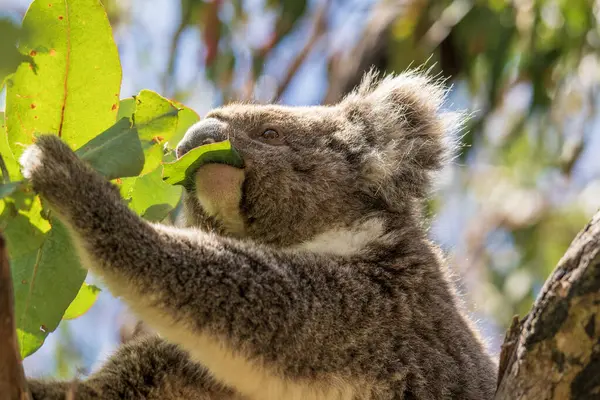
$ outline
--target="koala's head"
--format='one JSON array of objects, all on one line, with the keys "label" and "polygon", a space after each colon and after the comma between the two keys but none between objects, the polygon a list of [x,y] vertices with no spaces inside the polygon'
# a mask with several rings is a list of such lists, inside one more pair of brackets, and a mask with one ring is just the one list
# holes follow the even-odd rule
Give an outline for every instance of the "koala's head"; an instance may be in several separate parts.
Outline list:
[{"label": "koala's head", "polygon": [[289,107],[270,105],[235,104],[216,109],[208,114],[205,119],[191,127],[177,148],[178,156],[201,144],[229,139],[245,161],[244,170],[217,164],[205,165],[197,171],[195,191],[186,194],[188,220],[192,226],[200,213],[211,215],[224,227],[224,231],[232,236],[249,237],[257,241],[277,246],[293,246],[308,242],[320,236],[358,229],[363,224],[370,229],[382,229],[381,224],[369,222],[369,218],[381,214],[401,216],[427,195],[431,174],[441,168],[448,155],[450,134],[457,129],[460,119],[454,115],[440,112],[445,93],[442,87],[426,76],[414,72],[378,80],[374,74],[368,74],[357,89],[335,106]]}]

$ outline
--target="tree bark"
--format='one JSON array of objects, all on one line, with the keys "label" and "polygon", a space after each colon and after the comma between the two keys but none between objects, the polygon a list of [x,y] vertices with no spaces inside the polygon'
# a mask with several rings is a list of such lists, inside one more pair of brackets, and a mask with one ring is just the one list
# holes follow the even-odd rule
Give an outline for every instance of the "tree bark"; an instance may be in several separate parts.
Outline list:
[{"label": "tree bark", "polygon": [[25,400],[29,399],[27,387],[18,347],[16,333],[16,329],[14,317],[14,304],[11,274],[5,240],[0,232],[0,400]]},{"label": "tree bark", "polygon": [[514,321],[506,336],[500,359],[499,384],[495,400],[511,399],[536,400],[557,399],[600,399],[600,212],[598,212],[583,230],[578,234],[546,283],[528,315],[520,322]]}]

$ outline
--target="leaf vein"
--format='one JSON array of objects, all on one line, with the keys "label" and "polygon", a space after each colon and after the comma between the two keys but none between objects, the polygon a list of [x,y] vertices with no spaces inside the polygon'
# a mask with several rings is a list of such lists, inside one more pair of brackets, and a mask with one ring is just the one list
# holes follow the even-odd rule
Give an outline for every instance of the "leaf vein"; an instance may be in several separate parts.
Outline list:
[{"label": "leaf vein", "polygon": [[68,92],[68,81],[70,69],[70,63],[71,41],[71,33],[69,9],[68,1],[66,0],[64,1],[65,7],[66,39],[67,43],[66,50],[66,64],[64,81],[63,90],[63,100],[61,108],[60,122],[58,132],[58,136],[62,138],[62,132],[64,121]]}]

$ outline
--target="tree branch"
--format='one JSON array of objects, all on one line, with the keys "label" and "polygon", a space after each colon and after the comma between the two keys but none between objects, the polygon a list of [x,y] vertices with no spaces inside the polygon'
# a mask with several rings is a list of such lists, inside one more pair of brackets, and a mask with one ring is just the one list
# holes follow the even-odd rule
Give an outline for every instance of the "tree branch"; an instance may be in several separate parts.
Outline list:
[{"label": "tree branch", "polygon": [[317,11],[315,15],[311,34],[307,42],[294,59],[287,70],[285,76],[276,88],[274,98],[279,101],[295,75],[315,46],[321,38],[327,31],[327,16],[330,4],[330,0],[326,0]]},{"label": "tree branch", "polygon": [[[176,62],[181,36],[186,28],[188,27],[192,14],[192,4],[191,3],[182,2],[182,15],[170,43],[168,60],[167,64],[167,68],[163,76],[162,83],[163,93],[174,94],[175,84],[174,78],[175,72]],[[187,3],[187,7],[183,5]]]},{"label": "tree branch", "polygon": [[0,398],[14,400],[26,400],[30,398],[28,392],[25,378],[17,343],[16,330],[14,315],[14,306],[12,280],[5,240],[0,232]]},{"label": "tree branch", "polygon": [[[543,288],[532,309],[524,320],[519,333],[507,334],[503,352],[506,366],[500,372],[499,386],[495,399],[510,399],[536,400],[555,399],[591,399],[600,397],[600,211],[591,221],[576,237]],[[513,344],[507,342],[515,340]]]}]

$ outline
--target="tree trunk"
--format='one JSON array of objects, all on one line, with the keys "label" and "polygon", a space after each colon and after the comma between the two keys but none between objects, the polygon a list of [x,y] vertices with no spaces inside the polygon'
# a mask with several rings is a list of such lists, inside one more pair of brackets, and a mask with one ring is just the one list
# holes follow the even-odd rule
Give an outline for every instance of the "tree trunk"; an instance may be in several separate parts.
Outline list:
[{"label": "tree trunk", "polygon": [[546,283],[528,315],[520,322],[515,320],[505,339],[500,359],[499,384],[495,400],[514,399],[532,400],[561,399],[600,399],[600,211],[583,230],[578,234]]}]

